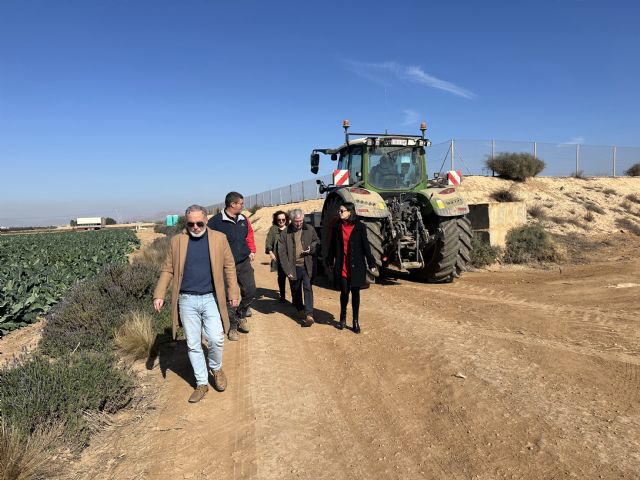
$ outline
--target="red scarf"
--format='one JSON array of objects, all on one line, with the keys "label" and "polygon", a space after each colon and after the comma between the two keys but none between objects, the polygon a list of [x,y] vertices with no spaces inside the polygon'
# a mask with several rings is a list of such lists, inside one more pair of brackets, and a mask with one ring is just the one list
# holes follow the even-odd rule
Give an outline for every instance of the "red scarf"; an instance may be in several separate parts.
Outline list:
[{"label": "red scarf", "polygon": [[344,253],[344,259],[342,269],[342,277],[348,279],[351,277],[350,266],[350,262],[349,239],[356,223],[342,222],[342,233]]}]

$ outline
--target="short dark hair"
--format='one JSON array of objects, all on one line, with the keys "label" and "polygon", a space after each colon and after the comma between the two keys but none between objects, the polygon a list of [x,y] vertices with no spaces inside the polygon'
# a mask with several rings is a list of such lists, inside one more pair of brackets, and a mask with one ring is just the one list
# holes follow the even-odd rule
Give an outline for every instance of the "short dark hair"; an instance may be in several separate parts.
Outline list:
[{"label": "short dark hair", "polygon": [[227,194],[225,198],[225,207],[227,207],[231,206],[231,204],[243,199],[244,198],[242,194],[241,194],[237,192],[233,191]]},{"label": "short dark hair", "polygon": [[350,202],[343,202],[341,206],[348,210],[350,212],[349,221],[353,222],[357,218],[356,211],[354,203]]},{"label": "short dark hair", "polygon": [[280,215],[284,215],[285,217],[285,225],[288,225],[289,223],[289,218],[285,211],[279,210],[273,214],[273,222],[272,220],[273,225],[277,225],[277,217]]}]

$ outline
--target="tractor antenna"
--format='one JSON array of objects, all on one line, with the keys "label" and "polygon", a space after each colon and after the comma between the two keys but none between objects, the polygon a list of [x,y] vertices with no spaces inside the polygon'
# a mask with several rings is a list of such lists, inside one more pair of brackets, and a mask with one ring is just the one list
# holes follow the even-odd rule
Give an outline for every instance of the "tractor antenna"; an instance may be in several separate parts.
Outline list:
[{"label": "tractor antenna", "polygon": [[343,120],[343,126],[345,134],[345,142],[348,146],[349,142],[349,139],[348,130],[350,126],[349,124],[349,120]]}]

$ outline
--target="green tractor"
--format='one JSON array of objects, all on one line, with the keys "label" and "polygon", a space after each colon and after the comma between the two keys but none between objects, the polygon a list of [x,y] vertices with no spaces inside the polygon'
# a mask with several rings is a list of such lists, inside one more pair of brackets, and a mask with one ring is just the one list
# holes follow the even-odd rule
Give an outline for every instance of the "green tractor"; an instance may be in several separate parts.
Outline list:
[{"label": "green tractor", "polygon": [[[344,120],[345,143],[335,149],[313,149],[310,160],[312,173],[317,174],[321,153],[329,155],[339,163],[334,171],[334,183],[329,185],[317,179],[320,193],[327,193],[322,211],[310,215],[310,222],[317,230],[322,242],[321,258],[326,258],[331,230],[338,217],[338,208],[342,202],[354,202],[358,218],[367,226],[367,234],[379,271],[384,274],[405,273],[420,281],[440,283],[452,281],[464,272],[470,259],[472,231],[468,217],[469,207],[456,186],[447,184],[447,178],[427,179],[425,148],[431,144],[425,137],[426,123],[421,124],[421,135],[372,134],[348,133],[349,122]],[[376,281],[372,276],[370,282]]]}]

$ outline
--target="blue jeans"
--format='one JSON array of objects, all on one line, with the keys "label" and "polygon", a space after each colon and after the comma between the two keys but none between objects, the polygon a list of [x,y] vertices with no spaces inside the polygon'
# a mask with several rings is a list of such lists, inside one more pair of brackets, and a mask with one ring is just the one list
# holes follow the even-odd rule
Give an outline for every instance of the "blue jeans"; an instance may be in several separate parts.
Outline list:
[{"label": "blue jeans", "polygon": [[202,347],[202,331],[208,345],[208,367],[214,370],[219,370],[222,365],[222,358],[224,343],[224,329],[216,300],[213,294],[198,295],[186,294],[181,293],[178,300],[180,316],[187,342],[188,354],[195,376],[197,385],[208,385],[208,373]]},{"label": "blue jeans", "polygon": [[[305,315],[313,315],[313,293],[311,280],[305,267],[296,266],[296,280],[290,280],[290,285],[293,303],[298,311],[304,310]],[[303,291],[304,293],[304,306],[303,303]]]}]

